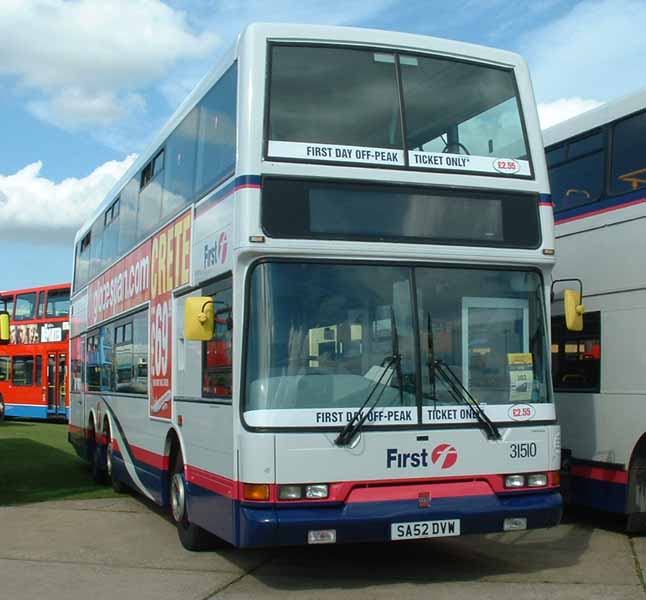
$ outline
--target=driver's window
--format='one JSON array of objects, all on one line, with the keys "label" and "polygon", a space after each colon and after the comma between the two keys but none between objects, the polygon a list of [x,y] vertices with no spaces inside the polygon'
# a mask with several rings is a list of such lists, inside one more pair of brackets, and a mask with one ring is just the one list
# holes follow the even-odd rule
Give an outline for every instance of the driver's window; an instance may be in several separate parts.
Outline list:
[{"label": "driver's window", "polygon": [[230,287],[226,289],[221,289],[210,295],[214,303],[214,312],[215,318],[214,333],[212,339],[203,343],[202,362],[202,392],[204,396],[230,399],[232,395],[232,361],[233,317],[232,291]]}]

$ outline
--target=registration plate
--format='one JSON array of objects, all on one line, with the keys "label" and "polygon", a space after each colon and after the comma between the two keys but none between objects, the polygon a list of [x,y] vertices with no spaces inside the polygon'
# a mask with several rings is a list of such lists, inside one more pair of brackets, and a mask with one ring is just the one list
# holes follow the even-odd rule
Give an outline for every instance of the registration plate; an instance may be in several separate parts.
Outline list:
[{"label": "registration plate", "polygon": [[391,539],[396,540],[415,539],[456,536],[460,535],[460,519],[454,519],[452,520],[442,520],[400,523],[395,523],[391,524]]}]

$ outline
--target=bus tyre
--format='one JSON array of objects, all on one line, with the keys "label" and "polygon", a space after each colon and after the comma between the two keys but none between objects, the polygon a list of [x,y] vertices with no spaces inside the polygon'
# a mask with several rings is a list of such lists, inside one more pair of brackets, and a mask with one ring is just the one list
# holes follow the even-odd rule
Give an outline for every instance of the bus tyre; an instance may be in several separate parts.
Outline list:
[{"label": "bus tyre", "polygon": [[206,550],[212,547],[212,536],[203,529],[189,521],[187,507],[187,494],[184,476],[184,466],[182,457],[179,453],[174,462],[169,485],[170,511],[172,520],[175,522],[181,544],[186,549],[192,551]]},{"label": "bus tyre", "polygon": [[2,396],[0,394],[0,422],[3,422],[5,417],[5,406],[4,401]]},{"label": "bus tyre", "polygon": [[114,491],[119,494],[126,493],[128,488],[124,483],[117,479],[116,479],[113,468],[113,447],[111,434],[108,428],[106,434],[107,438],[106,459],[106,473],[109,480]]},{"label": "bus tyre", "polygon": [[107,479],[105,460],[100,444],[96,443],[93,444],[92,463],[92,479],[98,484],[102,485],[106,483]]}]

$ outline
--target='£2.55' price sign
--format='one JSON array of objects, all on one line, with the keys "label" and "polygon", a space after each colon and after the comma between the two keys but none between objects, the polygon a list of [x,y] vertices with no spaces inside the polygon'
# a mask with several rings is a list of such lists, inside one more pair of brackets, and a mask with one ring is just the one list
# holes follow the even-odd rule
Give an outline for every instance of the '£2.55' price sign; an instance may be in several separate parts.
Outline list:
[{"label": "'\u00a32.55' price sign", "polygon": [[151,286],[149,352],[150,388],[149,416],[154,418],[172,419],[172,357],[173,335],[173,291],[190,283],[192,212],[183,214],[153,237],[151,251]]}]

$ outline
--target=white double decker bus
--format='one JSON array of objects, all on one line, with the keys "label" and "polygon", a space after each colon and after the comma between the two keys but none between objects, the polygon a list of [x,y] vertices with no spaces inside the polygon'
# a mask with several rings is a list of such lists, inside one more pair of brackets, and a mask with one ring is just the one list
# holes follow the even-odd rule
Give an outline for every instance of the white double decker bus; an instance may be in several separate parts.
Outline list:
[{"label": "white double decker bus", "polygon": [[556,526],[562,509],[559,487],[560,436],[552,400],[548,346],[549,277],[553,264],[553,219],[541,136],[527,67],[520,57],[507,52],[414,35],[358,29],[286,25],[252,25],[246,29],[225,61],[202,81],[77,235],[72,316],[72,399],[70,439],[100,481],[109,478],[117,490],[127,486],[170,509],[184,547],[196,549],[211,541],[209,534],[240,547],[409,539]]},{"label": "white double decker bus", "polygon": [[[646,89],[604,105],[546,130],[544,137],[554,200],[558,259],[555,273],[560,277],[581,279],[584,285],[586,312],[582,331],[568,331],[560,314],[552,318],[552,359],[558,415],[563,427],[563,448],[567,498],[570,502],[627,516],[627,529],[636,532],[646,532],[646,385],[641,337],[646,331],[646,273],[641,251],[645,249],[644,225],[646,217]],[[561,312],[562,304],[555,304],[555,312]]]}]

